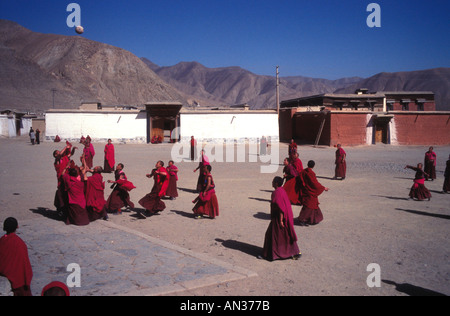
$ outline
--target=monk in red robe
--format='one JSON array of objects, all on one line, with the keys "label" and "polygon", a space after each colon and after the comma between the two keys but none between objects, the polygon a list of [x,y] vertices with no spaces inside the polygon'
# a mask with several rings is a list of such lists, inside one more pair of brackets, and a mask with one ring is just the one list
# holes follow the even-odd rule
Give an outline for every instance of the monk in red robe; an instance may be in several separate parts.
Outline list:
[{"label": "monk in red robe", "polygon": [[56,150],[53,152],[54,162],[54,167],[56,172],[57,182],[57,190],[55,194],[54,202],[54,206],[56,207],[58,214],[62,217],[68,205],[68,198],[67,193],[64,186],[63,175],[67,170],[67,166],[68,166],[70,162],[70,158],[74,153],[77,147],[72,148],[72,144],[66,141],[66,147],[60,151]]},{"label": "monk in red robe", "polygon": [[413,186],[411,187],[409,196],[411,199],[415,199],[419,201],[428,200],[429,202],[432,196],[430,192],[425,186],[425,179],[430,176],[425,172],[422,169],[423,165],[420,163],[416,166],[418,167],[409,166],[409,165],[404,168],[407,169],[411,169],[415,171],[416,171],[414,182]]},{"label": "monk in red robe", "polygon": [[147,217],[148,216],[154,215],[165,210],[166,206],[162,199],[166,194],[169,182],[168,175],[166,168],[164,168],[164,162],[158,161],[155,166],[151,173],[146,175],[149,178],[154,178],[154,184],[151,192],[141,199],[139,202],[140,205],[145,208]]},{"label": "monk in red robe", "polygon": [[93,167],[93,160],[95,155],[95,151],[93,146],[90,141],[90,138],[86,138],[85,144],[84,142],[85,147],[83,151],[84,156],[86,160],[86,163],[89,169]]},{"label": "monk in red robe", "polygon": [[315,225],[320,223],[323,219],[323,215],[319,207],[319,203],[318,196],[329,189],[321,185],[318,181],[315,173],[313,169],[316,163],[312,160],[308,162],[308,167],[300,175],[300,182],[302,194],[302,201],[303,207],[300,213],[299,217],[300,225],[302,226]]},{"label": "monk in red robe", "polygon": [[205,215],[212,219],[219,216],[219,206],[218,201],[215,190],[215,184],[211,172],[212,168],[209,164],[203,166],[204,181],[203,184],[202,189],[199,195],[193,202],[195,205],[193,209],[194,214],[197,219],[201,218]]},{"label": "monk in red robe", "polygon": [[166,194],[166,196],[170,197],[171,201],[177,198],[178,197],[177,182],[179,180],[178,175],[179,169],[175,166],[173,161],[169,161],[169,166],[166,168],[169,176],[169,181],[168,188]]},{"label": "monk in red robe", "polygon": [[104,154],[105,152],[104,163],[104,167],[103,169],[105,173],[111,173],[114,171],[115,163],[115,149],[111,139],[108,139],[108,143],[105,145]]},{"label": "monk in red robe", "polygon": [[93,175],[90,177],[86,177],[86,208],[88,212],[90,222],[100,219],[100,218],[107,219],[106,205],[106,201],[104,195],[105,183],[101,174],[103,171],[102,167],[98,166],[93,169]]},{"label": "monk in red robe", "polygon": [[428,152],[425,153],[424,164],[424,171],[426,175],[425,178],[426,182],[430,179],[432,181],[436,179],[436,170],[437,156],[435,152],[433,151],[434,147],[430,147]]},{"label": "monk in red robe", "polygon": [[18,227],[18,221],[14,218],[10,217],[5,220],[3,229],[7,232],[0,240],[0,276],[6,277],[9,280],[14,296],[32,296],[30,286],[33,274],[28,254],[28,250],[26,245],[21,238],[16,235],[16,231]]},{"label": "monk in red robe", "polygon": [[134,210],[134,203],[130,199],[129,191],[135,188],[133,184],[128,180],[126,175],[124,171],[123,172],[124,166],[122,163],[119,163],[116,168],[115,172],[115,181],[109,180],[107,182],[113,184],[111,188],[113,189],[106,203],[106,207],[109,212],[115,212],[113,213],[119,215],[122,213],[121,209],[126,206]]},{"label": "monk in red robe", "polygon": [[446,193],[450,193],[450,156],[449,154],[449,158],[446,163],[446,168],[444,173],[444,177],[443,192]]},{"label": "monk in red robe", "polygon": [[346,163],[346,153],[344,149],[342,149],[341,144],[337,144],[337,150],[335,154],[335,166],[336,164],[335,170],[335,174],[334,179],[341,178],[343,181],[346,177],[347,164]]},{"label": "monk in red robe", "polygon": [[294,228],[293,215],[291,204],[286,192],[282,187],[283,179],[277,176],[273,181],[273,188],[276,190],[272,193],[271,202],[271,222],[266,232],[265,237],[263,252],[262,256],[258,257],[271,261],[279,259],[287,259],[289,258],[296,259],[300,258],[301,254],[297,242],[297,236]]},{"label": "monk in red robe", "polygon": [[84,189],[85,189],[85,184],[82,180],[82,178],[77,168],[73,168],[73,164],[68,166],[68,172],[63,175],[65,189],[68,195],[68,206],[66,210],[66,224],[68,225],[73,224],[79,226],[84,226],[89,224],[90,222],[87,210],[86,209],[86,201]]},{"label": "monk in red robe", "polygon": [[285,166],[283,170],[284,176],[285,181],[286,181],[283,187],[288,195],[289,198],[291,202],[291,204],[296,205],[300,205],[299,197],[300,195],[299,187],[297,184],[299,173],[296,167],[291,163],[290,163],[288,158],[287,157],[284,161]]},{"label": "monk in red robe", "polygon": [[295,139],[292,139],[290,145],[289,143],[288,153],[290,158],[294,157],[295,153],[297,153],[297,147],[298,147],[294,140]]}]

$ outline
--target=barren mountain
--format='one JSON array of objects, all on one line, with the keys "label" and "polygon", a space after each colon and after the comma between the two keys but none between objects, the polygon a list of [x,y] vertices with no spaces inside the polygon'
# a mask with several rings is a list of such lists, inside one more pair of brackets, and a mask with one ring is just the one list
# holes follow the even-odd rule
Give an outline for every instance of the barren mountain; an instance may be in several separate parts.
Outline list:
[{"label": "barren mountain", "polygon": [[358,83],[336,91],[336,93],[352,93],[358,88],[366,88],[372,91],[431,91],[435,93],[435,97],[437,110],[445,110],[450,111],[450,68],[437,68],[428,70],[407,72],[385,73],[381,73],[367,79],[365,79]]},{"label": "barren mountain", "polygon": [[[257,75],[239,67],[208,68],[196,62],[182,62],[176,65],[168,67],[159,67],[145,58],[141,59],[163,79],[171,85],[189,95],[192,99],[203,100],[204,105],[230,105],[248,103],[253,109],[270,108],[276,108],[276,78],[273,76],[267,76]],[[337,89],[357,82],[362,79],[357,77],[337,80],[318,79],[298,76],[300,77],[284,77],[280,79],[280,99],[286,99],[324,93],[332,92]]]},{"label": "barren mountain", "polygon": [[44,110],[53,107],[53,89],[55,89],[55,108],[77,108],[82,101],[96,101],[109,105],[141,105],[149,101],[180,101],[186,104],[186,97],[181,93],[163,81],[136,56],[125,50],[105,44],[93,41],[77,36],[67,36],[35,33],[13,22],[0,19],[0,108],[10,108],[32,110]]}]

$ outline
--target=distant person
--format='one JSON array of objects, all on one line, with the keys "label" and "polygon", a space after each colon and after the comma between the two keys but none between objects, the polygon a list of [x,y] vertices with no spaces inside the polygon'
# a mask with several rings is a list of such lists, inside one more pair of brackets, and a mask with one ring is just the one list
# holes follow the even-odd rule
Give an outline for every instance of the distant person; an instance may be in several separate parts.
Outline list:
[{"label": "distant person", "polygon": [[437,156],[435,152],[433,151],[434,147],[430,147],[428,151],[428,152],[425,153],[424,166],[424,173],[426,174],[425,179],[427,182],[430,178],[432,181],[436,179],[436,162]]},{"label": "distant person", "polygon": [[193,209],[194,214],[197,219],[207,216],[212,219],[219,216],[219,207],[218,200],[216,194],[215,188],[215,184],[211,173],[212,169],[211,165],[203,165],[203,170],[202,172],[204,175],[202,187],[199,196],[192,202],[196,204]]},{"label": "distant person", "polygon": [[297,154],[296,152],[292,158],[291,157],[291,162],[295,167],[298,173],[302,172],[304,170],[302,161],[301,160],[299,157],[298,151]]},{"label": "distant person", "polygon": [[315,166],[315,162],[312,160],[307,163],[308,168],[305,169],[300,175],[300,181],[302,201],[303,207],[300,213],[299,218],[300,224],[301,226],[316,225],[320,223],[323,219],[323,215],[321,210],[319,207],[319,202],[318,198],[324,191],[328,191],[329,189],[321,185],[318,181],[315,172],[312,170]]},{"label": "distant person", "polygon": [[335,166],[336,164],[335,170],[335,174],[334,179],[341,178],[343,181],[346,177],[347,166],[346,161],[346,154],[345,150],[341,147],[341,144],[337,144],[337,149],[335,155]]},{"label": "distant person", "polygon": [[267,138],[264,136],[263,135],[260,141],[260,155],[262,156],[267,154],[267,146],[268,148]]},{"label": "distant person", "polygon": [[271,261],[279,259],[298,259],[301,255],[297,242],[297,236],[294,227],[292,207],[288,196],[286,192],[283,188],[283,179],[280,177],[275,177],[272,183],[272,185],[275,190],[272,194],[271,199],[271,221],[266,232],[262,256],[257,257]]},{"label": "distant person", "polygon": [[191,161],[195,161],[197,158],[197,142],[194,137],[195,136],[191,136],[190,147],[190,155]]},{"label": "distant person", "polygon": [[41,131],[38,129],[37,128],[35,133],[36,139],[36,144],[38,144],[39,146],[40,142],[40,137]]},{"label": "distant person", "polygon": [[30,128],[29,135],[31,144],[34,145],[35,145],[35,141],[36,137],[35,130],[34,132],[33,128]]},{"label": "distant person", "polygon": [[294,140],[295,139],[292,139],[288,149],[289,158],[292,159],[293,156],[294,158],[295,153],[297,153],[298,146],[297,145]]},{"label": "distant person", "polygon": [[425,186],[425,178],[430,176],[422,170],[423,166],[420,162],[416,167],[411,166],[407,165],[404,169],[411,169],[415,171],[416,171],[414,182],[414,183],[410,191],[409,197],[412,199],[415,199],[419,201],[422,201],[427,199],[428,201],[430,200],[432,196],[430,192]]},{"label": "distant person", "polygon": [[167,189],[169,185],[169,176],[167,171],[164,167],[164,161],[158,161],[155,166],[151,173],[146,175],[147,178],[154,178],[154,184],[150,193],[143,197],[139,202],[140,205],[145,208],[146,212],[146,216],[154,215],[165,210],[166,206],[162,199],[166,195]]},{"label": "distant person", "polygon": [[83,151],[84,156],[85,156],[87,167],[91,169],[93,166],[93,161],[95,154],[94,146],[91,144],[91,140],[89,136],[88,136],[85,141],[84,143],[85,147]]},{"label": "distant person", "polygon": [[178,175],[179,169],[174,165],[174,161],[169,161],[169,166],[166,168],[169,176],[169,182],[166,194],[172,201],[178,197],[177,182],[179,180]]},{"label": "distant person", "polygon": [[108,143],[105,145],[104,154],[105,154],[103,172],[106,173],[111,173],[114,171],[115,165],[115,148],[113,144],[111,139],[108,139]]},{"label": "distant person", "polygon": [[3,229],[6,233],[0,240],[0,276],[6,277],[9,280],[14,296],[32,296],[30,286],[33,275],[32,269],[29,258],[27,245],[23,241],[21,238],[16,235],[16,231],[18,228],[18,223],[16,219],[11,216],[4,221]]},{"label": "distant person", "polygon": [[449,154],[449,158],[446,163],[446,168],[444,174],[445,180],[444,178],[443,192],[446,193],[450,193],[450,156]]}]

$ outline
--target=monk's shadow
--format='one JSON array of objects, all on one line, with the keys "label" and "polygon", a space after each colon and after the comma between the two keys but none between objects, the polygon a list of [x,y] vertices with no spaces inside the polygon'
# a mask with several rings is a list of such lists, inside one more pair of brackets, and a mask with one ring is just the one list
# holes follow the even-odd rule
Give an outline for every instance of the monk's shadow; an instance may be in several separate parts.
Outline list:
[{"label": "monk's shadow", "polygon": [[247,198],[250,199],[262,202],[266,202],[271,203],[271,200],[269,199],[267,199],[252,197]]},{"label": "monk's shadow", "polygon": [[267,220],[271,220],[271,214],[266,213],[262,212],[259,212],[255,214],[254,213],[253,217],[258,219]]},{"label": "monk's shadow", "polygon": [[410,199],[407,197],[399,197],[391,196],[375,195],[371,195],[375,197],[380,197],[393,200],[402,200],[407,201]]},{"label": "monk's shadow", "polygon": [[393,281],[389,280],[382,280],[382,282],[391,285],[395,286],[397,291],[414,297],[417,296],[421,296],[430,297],[428,296],[437,297],[443,297],[447,296],[447,295],[431,290],[417,286],[407,283],[399,284]]},{"label": "monk's shadow", "polygon": [[39,214],[47,218],[58,221],[64,221],[63,217],[55,210],[51,210],[47,208],[43,207],[35,207],[37,208],[28,209],[31,211],[35,214]]},{"label": "monk's shadow", "polygon": [[197,190],[193,189],[184,188],[178,187],[178,190],[185,192],[194,194],[198,194],[199,192]]},{"label": "monk's shadow", "polygon": [[170,212],[176,213],[178,215],[188,218],[195,218],[195,214],[192,212],[188,212],[176,210],[170,210]]},{"label": "monk's shadow", "polygon": [[262,254],[263,252],[263,248],[257,246],[242,242],[234,240],[228,239],[230,240],[225,240],[218,238],[214,239],[218,242],[222,243],[223,246],[227,248],[240,251],[251,256],[256,257]]}]

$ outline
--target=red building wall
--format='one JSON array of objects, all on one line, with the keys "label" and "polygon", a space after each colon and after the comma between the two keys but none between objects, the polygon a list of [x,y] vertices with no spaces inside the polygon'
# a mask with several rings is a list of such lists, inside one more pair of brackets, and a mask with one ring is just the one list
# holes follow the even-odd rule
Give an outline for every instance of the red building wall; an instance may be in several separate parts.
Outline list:
[{"label": "red building wall", "polygon": [[339,143],[345,146],[349,146],[366,145],[366,139],[367,113],[341,113],[333,112],[331,115],[330,140],[330,146],[333,146]]},{"label": "red building wall", "polygon": [[399,113],[395,113],[395,117],[394,117],[397,141],[399,145],[446,145],[450,144],[450,113],[414,113],[403,112]]}]

